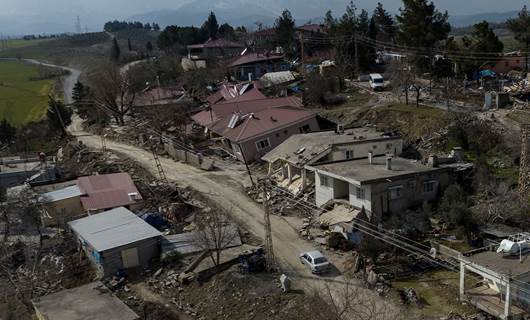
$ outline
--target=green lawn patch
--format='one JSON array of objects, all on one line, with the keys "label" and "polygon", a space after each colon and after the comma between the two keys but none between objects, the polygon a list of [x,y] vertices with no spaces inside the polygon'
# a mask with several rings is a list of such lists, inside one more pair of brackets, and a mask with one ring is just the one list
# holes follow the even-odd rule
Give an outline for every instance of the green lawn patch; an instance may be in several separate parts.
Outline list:
[{"label": "green lawn patch", "polygon": [[28,123],[42,120],[46,116],[48,95],[53,88],[54,80],[31,80],[31,78],[39,78],[39,67],[20,61],[0,61],[0,119],[7,119],[13,126],[20,126]]},{"label": "green lawn patch", "polygon": [[413,288],[423,303],[420,308],[411,305],[409,310],[420,318],[439,318],[447,315],[451,312],[455,312],[462,315],[469,314],[474,311],[470,307],[463,305],[459,300],[459,273],[443,270],[437,270],[428,273],[420,274],[414,277],[400,280],[392,281],[392,288],[399,290],[407,288]]}]

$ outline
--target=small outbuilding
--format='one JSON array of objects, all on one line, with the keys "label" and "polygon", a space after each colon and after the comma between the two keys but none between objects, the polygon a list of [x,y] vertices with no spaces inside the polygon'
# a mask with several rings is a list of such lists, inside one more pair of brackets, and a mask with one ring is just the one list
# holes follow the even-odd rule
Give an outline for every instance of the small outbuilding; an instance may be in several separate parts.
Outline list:
[{"label": "small outbuilding", "polygon": [[100,275],[105,277],[114,274],[119,271],[124,271],[141,267],[146,269],[153,259],[158,259],[160,254],[160,232],[130,211],[123,207],[115,209],[76,220],[68,223],[78,239],[80,245],[97,268]]},{"label": "small outbuilding", "polygon": [[139,319],[138,315],[119,299],[111,293],[112,292],[100,282],[93,282],[76,288],[64,290],[59,292],[35,299],[32,301],[36,314],[38,320],[92,320],[96,319],[115,320],[135,320]]}]

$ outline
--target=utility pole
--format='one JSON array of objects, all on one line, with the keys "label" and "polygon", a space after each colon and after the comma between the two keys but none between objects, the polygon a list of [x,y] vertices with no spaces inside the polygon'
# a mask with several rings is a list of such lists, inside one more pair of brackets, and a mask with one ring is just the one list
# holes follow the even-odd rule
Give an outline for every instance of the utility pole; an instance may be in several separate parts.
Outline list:
[{"label": "utility pole", "polygon": [[238,144],[239,149],[244,163],[252,185],[253,186],[255,185],[253,179],[251,172],[251,171],[248,165],[247,160],[241,146],[241,144]]},{"label": "utility pole", "polygon": [[518,190],[520,198],[525,200],[528,196],[530,189],[530,158],[529,151],[530,128],[530,124],[525,124],[521,126],[521,148],[520,165],[519,182],[519,186]]},{"label": "utility pole", "polygon": [[302,32],[300,32],[299,37],[300,44],[301,50],[301,58],[302,70],[302,74],[305,74],[305,58],[304,45],[304,41]]},{"label": "utility pole", "polygon": [[355,33],[353,36],[354,46],[355,64],[355,70],[356,76],[359,76],[360,69],[359,66],[359,62],[358,47],[357,36]]},{"label": "utility pole", "polygon": [[102,133],[101,132],[101,137],[102,151],[105,152],[106,152],[106,136]]},{"label": "utility pole", "polygon": [[267,257],[266,262],[266,267],[269,272],[274,270],[275,266],[275,258],[273,246],[272,233],[270,221],[270,215],[267,196],[268,196],[267,190],[269,181],[264,179],[262,181],[263,199],[264,215],[265,235],[265,249]]},{"label": "utility pole", "polygon": [[450,110],[450,100],[449,93],[450,95],[449,84],[449,77],[446,77],[446,106],[448,113]]}]

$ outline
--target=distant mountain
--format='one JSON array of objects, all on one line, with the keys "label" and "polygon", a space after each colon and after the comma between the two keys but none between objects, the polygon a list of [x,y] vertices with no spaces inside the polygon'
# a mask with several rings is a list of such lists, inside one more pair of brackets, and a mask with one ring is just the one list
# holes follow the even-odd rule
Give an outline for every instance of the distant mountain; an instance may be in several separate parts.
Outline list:
[{"label": "distant mountain", "polygon": [[449,21],[453,27],[459,28],[464,27],[470,26],[482,21],[487,21],[491,23],[498,23],[506,21],[509,18],[516,17],[519,11],[509,11],[511,12],[497,13],[485,13],[472,15],[450,16]]},{"label": "distant mountain", "polygon": [[[188,2],[173,10],[155,11],[132,16],[126,20],[135,20],[143,22],[158,22],[161,26],[174,25],[189,25],[200,26],[204,22],[211,11],[215,12],[217,19],[222,23],[227,22],[234,26],[244,25],[245,26],[255,26],[255,22],[260,22],[266,25],[272,25],[285,8],[289,8],[298,24],[302,24],[311,21],[315,22],[318,19],[311,18],[320,14],[324,15],[321,0],[280,0],[265,4],[263,2],[252,0],[203,0],[194,2]],[[327,0],[326,5],[330,8],[345,8],[345,0]]]}]

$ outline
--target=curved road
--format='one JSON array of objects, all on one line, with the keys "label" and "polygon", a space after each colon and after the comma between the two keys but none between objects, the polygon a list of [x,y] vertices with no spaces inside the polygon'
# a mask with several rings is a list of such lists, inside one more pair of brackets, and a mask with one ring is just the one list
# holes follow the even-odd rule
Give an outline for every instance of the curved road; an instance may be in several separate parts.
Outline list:
[{"label": "curved road", "polygon": [[[229,212],[234,219],[247,230],[260,238],[264,240],[264,212],[261,206],[248,197],[243,186],[250,184],[246,171],[241,165],[229,170],[223,170],[207,172],[185,164],[166,158],[160,158],[168,179],[182,187],[188,186],[196,190]],[[342,300],[342,292],[347,281],[339,272],[325,277],[312,276],[300,263],[298,256],[299,253],[313,249],[313,243],[301,239],[296,228],[292,226],[282,217],[271,215],[272,234],[275,252],[283,271],[293,278],[295,287],[302,289],[312,288],[321,291],[326,284],[330,284],[332,294],[339,300]],[[158,171],[155,163],[150,152],[138,147],[114,141],[106,141],[106,148],[125,157],[132,159],[156,176]],[[74,114],[71,125],[67,128],[69,132],[88,147],[92,149],[101,149],[101,140],[100,136],[88,133],[83,130],[81,118]],[[81,72],[75,69],[41,62],[34,60],[26,60],[32,63],[69,70],[70,74],[63,79],[65,103],[72,103],[72,90],[79,77]],[[375,302],[377,309],[384,308],[394,310],[392,304],[388,305],[372,291],[361,287],[357,293],[364,295],[367,300]]]}]

